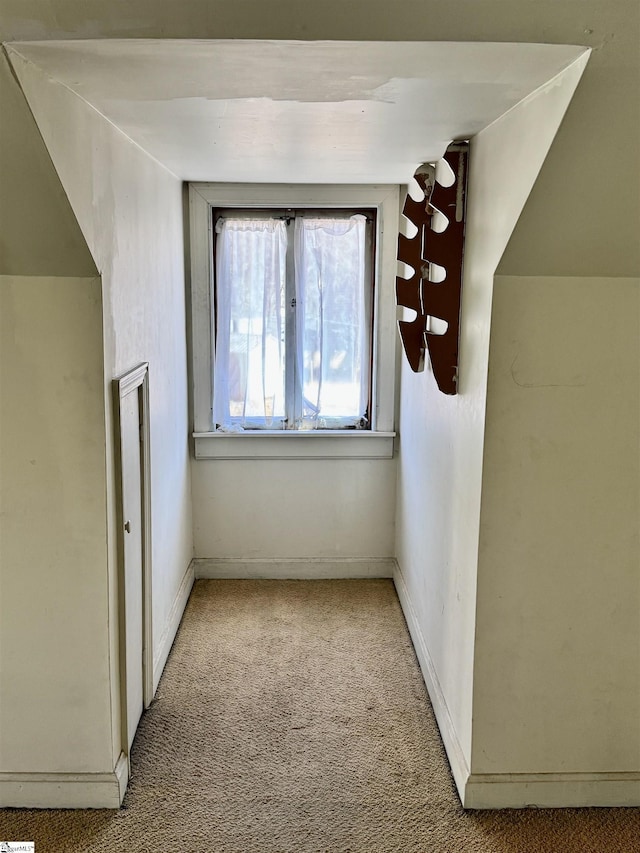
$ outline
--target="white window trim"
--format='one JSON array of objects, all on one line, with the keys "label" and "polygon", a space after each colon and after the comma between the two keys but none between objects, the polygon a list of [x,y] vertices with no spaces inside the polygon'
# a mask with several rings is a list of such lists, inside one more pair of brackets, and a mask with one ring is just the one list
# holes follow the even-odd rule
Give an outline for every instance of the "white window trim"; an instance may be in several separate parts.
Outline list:
[{"label": "white window trim", "polygon": [[[191,263],[191,381],[195,454],[196,458],[327,458],[389,457],[393,456],[396,367],[396,318],[395,297],[396,255],[399,213],[399,187],[395,185],[268,185],[192,183],[189,187],[190,253]],[[213,238],[211,208],[246,207],[375,208],[377,215],[372,393],[373,405],[371,431],[265,431],[237,434],[214,432],[212,424],[213,365],[212,332],[214,325],[212,294],[213,283],[212,246]]]}]

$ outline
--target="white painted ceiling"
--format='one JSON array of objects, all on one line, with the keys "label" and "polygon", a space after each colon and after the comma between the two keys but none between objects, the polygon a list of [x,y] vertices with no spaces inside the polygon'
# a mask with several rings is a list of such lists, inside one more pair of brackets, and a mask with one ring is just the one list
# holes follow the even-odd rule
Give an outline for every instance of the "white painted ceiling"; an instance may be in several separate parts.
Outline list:
[{"label": "white painted ceiling", "polygon": [[177,176],[185,180],[249,182],[405,183],[419,164],[440,159],[449,141],[473,136],[534,91],[545,85],[586,51],[583,47],[533,44],[423,42],[349,42],[130,40],[15,42],[10,47],[83,98]]}]

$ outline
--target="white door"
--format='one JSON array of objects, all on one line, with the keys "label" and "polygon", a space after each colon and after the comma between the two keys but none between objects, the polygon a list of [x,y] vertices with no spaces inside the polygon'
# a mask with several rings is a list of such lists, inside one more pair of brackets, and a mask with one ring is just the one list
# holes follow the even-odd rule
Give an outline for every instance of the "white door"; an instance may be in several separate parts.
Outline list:
[{"label": "white door", "polygon": [[128,744],[130,749],[143,709],[143,534],[142,492],[139,394],[136,387],[122,398],[120,414],[122,467],[122,507],[124,551],[124,611],[125,631],[127,728]]}]

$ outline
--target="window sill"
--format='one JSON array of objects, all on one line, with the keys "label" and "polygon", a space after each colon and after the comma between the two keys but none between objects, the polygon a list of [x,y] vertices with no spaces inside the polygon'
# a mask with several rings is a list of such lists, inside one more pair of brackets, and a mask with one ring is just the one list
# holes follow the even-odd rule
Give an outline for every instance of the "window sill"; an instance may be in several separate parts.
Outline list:
[{"label": "window sill", "polygon": [[393,458],[395,432],[387,432],[342,430],[309,431],[260,431],[239,433],[193,433],[196,459],[288,459]]}]

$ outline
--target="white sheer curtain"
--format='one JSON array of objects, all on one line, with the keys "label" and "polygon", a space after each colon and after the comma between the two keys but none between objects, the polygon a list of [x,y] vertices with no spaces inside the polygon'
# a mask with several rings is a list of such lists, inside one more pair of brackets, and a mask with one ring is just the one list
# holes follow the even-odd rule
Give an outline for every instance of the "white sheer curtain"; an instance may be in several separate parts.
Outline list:
[{"label": "white sheer curtain", "polygon": [[214,426],[224,431],[251,428],[284,429],[286,414],[285,391],[285,342],[286,222],[276,218],[223,219],[217,221],[215,310],[216,320],[213,409]]},{"label": "white sheer curtain", "polygon": [[366,219],[361,214],[346,218],[301,216],[295,219],[296,356],[298,383],[296,413],[297,428],[305,429],[360,426],[367,413],[369,392],[370,352],[367,300],[372,297],[365,287],[365,255]]},{"label": "white sheer curtain", "polygon": [[[216,222],[215,349],[213,384],[213,421],[217,430],[346,428],[363,426],[369,402],[371,288],[366,286],[366,221],[363,215],[318,216],[298,213],[289,226],[286,219],[273,216],[223,216]],[[293,230],[293,268],[287,272],[287,234]]]}]

